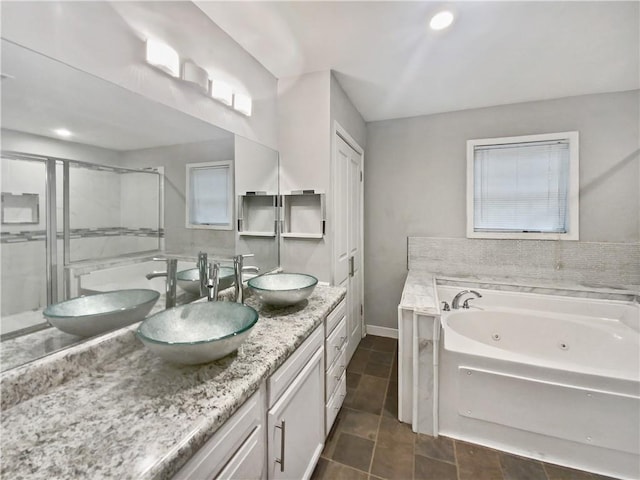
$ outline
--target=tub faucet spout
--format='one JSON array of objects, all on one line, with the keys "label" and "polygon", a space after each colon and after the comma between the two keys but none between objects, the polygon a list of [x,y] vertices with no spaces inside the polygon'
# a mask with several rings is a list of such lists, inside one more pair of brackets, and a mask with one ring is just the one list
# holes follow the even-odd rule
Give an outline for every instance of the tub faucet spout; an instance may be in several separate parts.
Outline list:
[{"label": "tub faucet spout", "polygon": [[[460,309],[460,300],[464,295],[469,294],[475,295],[475,298],[482,298],[482,295],[478,292],[474,290],[464,290],[455,295],[452,301],[451,305],[451,309]],[[472,299],[468,299],[463,303],[462,308],[469,308],[468,301]]]}]

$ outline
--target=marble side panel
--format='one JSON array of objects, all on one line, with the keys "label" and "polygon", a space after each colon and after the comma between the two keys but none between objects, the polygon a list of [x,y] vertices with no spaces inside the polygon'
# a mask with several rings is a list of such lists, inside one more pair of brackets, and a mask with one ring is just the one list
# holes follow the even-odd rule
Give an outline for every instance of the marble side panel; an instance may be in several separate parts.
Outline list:
[{"label": "marble side panel", "polygon": [[[253,297],[246,302],[259,311],[260,318],[247,340],[237,352],[215,362],[201,366],[174,366],[152,355],[134,336],[134,325],[109,339],[122,342],[122,350],[92,361],[82,374],[39,395],[20,402],[2,412],[2,455],[1,476],[8,478],[138,478],[167,479],[172,477],[179,469],[216,431],[303,342],[345,295],[345,289],[319,285],[308,300],[296,306],[280,309],[262,305]],[[95,344],[94,351],[103,347]]]}]

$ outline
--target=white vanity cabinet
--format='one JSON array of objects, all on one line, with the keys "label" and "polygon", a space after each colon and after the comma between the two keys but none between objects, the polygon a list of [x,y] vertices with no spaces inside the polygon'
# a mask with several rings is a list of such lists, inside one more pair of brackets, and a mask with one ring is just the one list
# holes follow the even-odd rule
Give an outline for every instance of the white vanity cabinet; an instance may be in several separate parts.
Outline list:
[{"label": "white vanity cabinet", "polygon": [[346,377],[348,333],[346,317],[346,300],[343,300],[327,317],[325,321],[325,333],[326,341],[325,354],[326,358],[325,385],[325,431],[327,436],[344,401],[346,394]]},{"label": "white vanity cabinet", "polygon": [[177,480],[200,479],[266,479],[267,475],[265,462],[266,448],[265,430],[264,421],[266,401],[265,387],[264,382],[260,389],[247,400],[244,404],[187,463],[173,478]]},{"label": "white vanity cabinet", "polygon": [[297,480],[308,479],[312,474],[324,444],[324,329],[320,325],[292,357],[287,360],[268,380],[269,409],[267,416],[267,439],[268,449],[267,466],[269,479],[288,479]]},{"label": "white vanity cabinet", "polygon": [[308,479],[313,472],[324,445],[325,429],[325,325],[320,325],[315,330],[282,366],[263,383],[260,388],[188,462],[175,476],[173,480],[202,479],[228,479],[275,480],[286,479],[297,480]]}]

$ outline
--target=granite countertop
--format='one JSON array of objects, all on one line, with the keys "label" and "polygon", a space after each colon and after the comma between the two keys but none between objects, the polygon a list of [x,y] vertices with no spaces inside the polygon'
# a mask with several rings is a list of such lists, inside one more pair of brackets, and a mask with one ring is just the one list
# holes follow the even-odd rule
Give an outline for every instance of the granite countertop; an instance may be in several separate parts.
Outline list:
[{"label": "granite countertop", "polygon": [[[263,305],[253,297],[245,302],[259,311],[260,318],[246,341],[237,352],[215,362],[201,366],[174,366],[151,354],[136,338],[134,325],[3,374],[2,383],[4,409],[1,414],[2,436],[2,455],[1,476],[14,479],[65,478],[138,478],[169,479],[303,342],[345,295],[344,288],[319,285],[308,300],[296,306],[279,309]],[[67,379],[55,381],[48,378],[56,375]],[[34,383],[41,387],[26,387]]]},{"label": "granite countertop", "polygon": [[409,310],[413,310],[420,314],[431,315],[440,315],[440,309],[436,290],[438,285],[458,286],[462,289],[469,288],[479,288],[499,290],[581,297],[623,301],[638,301],[638,295],[637,290],[631,289],[610,288],[599,286],[595,287],[565,283],[532,283],[530,279],[506,277],[482,277],[478,276],[454,277],[435,273],[422,269],[409,270],[404,286],[400,303],[400,307]]},{"label": "granite countertop", "polygon": [[[0,371],[6,371],[68,347],[85,342],[88,338],[81,337],[63,332],[54,327],[48,326],[42,329],[2,341],[0,352]],[[43,308],[23,314],[34,325],[47,323],[47,321],[43,314]],[[149,316],[165,309],[165,300],[166,296],[163,292],[150,311]],[[181,294],[177,299],[178,305],[192,302],[195,298],[187,294]],[[229,288],[220,292],[219,297],[224,299],[231,298],[234,288]]]}]

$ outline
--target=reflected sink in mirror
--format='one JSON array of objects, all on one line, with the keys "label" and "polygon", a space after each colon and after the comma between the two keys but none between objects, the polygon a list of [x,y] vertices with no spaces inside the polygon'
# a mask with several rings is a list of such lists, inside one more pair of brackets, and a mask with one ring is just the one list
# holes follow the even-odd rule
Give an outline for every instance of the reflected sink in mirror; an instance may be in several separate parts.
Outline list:
[{"label": "reflected sink in mirror", "polygon": [[232,353],[243,343],[258,320],[258,313],[252,308],[239,303],[227,302],[204,302],[185,305],[160,312],[144,320],[136,332],[138,337],[151,352],[170,362],[178,364],[193,365],[211,362]]},{"label": "reflected sink in mirror", "polygon": [[248,286],[254,294],[263,302],[271,305],[280,306],[286,306],[293,305],[302,301],[309,297],[317,285],[318,279],[311,275],[296,273],[274,273],[272,274],[267,274],[252,278],[248,282]]},{"label": "reflected sink in mirror", "polygon": [[[184,270],[177,273],[177,283],[180,288],[193,295],[200,297],[200,287],[199,268],[191,268],[193,269]],[[219,273],[219,284],[218,291],[221,291],[232,286],[235,282],[234,274],[234,270],[232,267],[220,266]]]},{"label": "reflected sink in mirror", "polygon": [[132,289],[128,290],[120,290],[79,297],[48,306],[42,313],[53,326],[66,333],[83,337],[88,337],[123,327],[142,320],[149,312],[161,295],[156,291],[148,289]]}]

